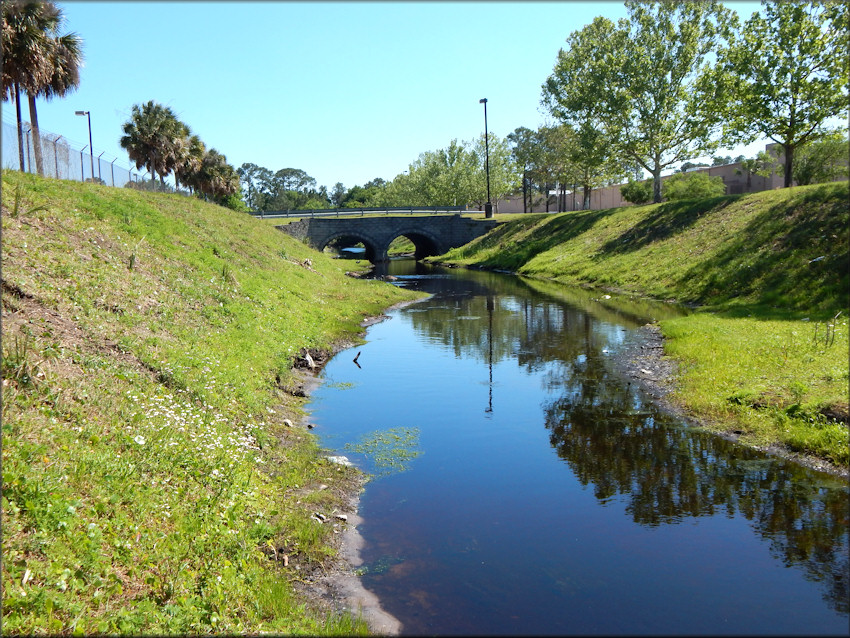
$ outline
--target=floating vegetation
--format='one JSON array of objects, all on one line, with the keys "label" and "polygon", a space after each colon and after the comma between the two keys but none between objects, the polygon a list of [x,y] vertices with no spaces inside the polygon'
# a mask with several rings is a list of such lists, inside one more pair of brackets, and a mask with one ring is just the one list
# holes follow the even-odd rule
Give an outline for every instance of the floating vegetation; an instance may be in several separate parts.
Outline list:
[{"label": "floating vegetation", "polygon": [[392,567],[405,561],[405,557],[386,555],[373,562],[362,566],[356,569],[355,573],[359,576],[367,574],[379,575],[388,572]]},{"label": "floating vegetation", "polygon": [[363,455],[372,461],[374,468],[372,477],[388,475],[405,471],[409,468],[410,462],[422,453],[419,449],[419,428],[398,427],[368,433],[362,436],[357,443],[350,443],[345,445],[346,450]]},{"label": "floating vegetation", "polygon": [[333,383],[329,383],[325,385],[330,388],[341,389],[350,389],[356,386],[355,384],[350,382],[335,382]]}]

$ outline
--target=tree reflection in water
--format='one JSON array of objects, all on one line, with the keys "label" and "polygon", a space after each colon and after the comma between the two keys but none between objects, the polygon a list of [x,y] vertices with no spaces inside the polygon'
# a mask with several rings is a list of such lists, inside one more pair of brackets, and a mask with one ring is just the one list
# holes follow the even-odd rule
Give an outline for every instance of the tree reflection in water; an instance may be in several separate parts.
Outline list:
[{"label": "tree reflection in water", "polygon": [[[600,502],[617,497],[625,499],[628,513],[637,524],[651,527],[679,523],[689,517],[741,514],[750,522],[753,530],[770,544],[772,554],[787,566],[803,569],[808,579],[820,583],[826,603],[838,612],[850,613],[848,526],[850,516],[847,487],[839,481],[674,421],[649,401],[615,371],[607,351],[622,344],[623,327],[634,328],[654,318],[679,314],[683,311],[642,300],[604,299],[600,293],[482,272],[464,271],[462,281],[430,271],[429,292],[438,293],[443,306],[408,315],[417,333],[427,339],[445,344],[455,355],[496,363],[511,358],[530,370],[550,369],[545,385],[561,396],[542,406],[551,445],[585,486],[591,486]],[[551,361],[560,363],[551,372]]]},{"label": "tree reflection in water", "polygon": [[597,498],[603,501],[620,494],[627,502],[627,511],[636,523],[648,526],[679,523],[687,517],[712,516],[723,510],[730,517],[738,513],[750,521],[755,532],[769,541],[772,554],[786,565],[802,567],[809,579],[822,583],[824,598],[833,609],[845,613],[850,612],[848,582],[848,495],[846,489],[817,484],[818,478],[806,469],[739,446],[722,438],[674,424],[612,372],[604,355],[592,353],[582,360],[564,367],[561,382],[565,395],[544,406],[546,427],[550,430],[550,441],[560,457],[567,462],[583,485],[591,485]]}]

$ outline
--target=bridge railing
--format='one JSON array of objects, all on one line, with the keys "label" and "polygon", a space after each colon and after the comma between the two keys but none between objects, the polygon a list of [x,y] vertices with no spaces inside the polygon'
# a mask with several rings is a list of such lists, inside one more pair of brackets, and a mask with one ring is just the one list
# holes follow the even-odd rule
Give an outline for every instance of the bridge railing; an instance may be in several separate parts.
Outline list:
[{"label": "bridge railing", "polygon": [[373,207],[351,208],[321,209],[302,209],[282,211],[249,211],[250,215],[262,218],[279,218],[296,217],[300,218],[361,216],[377,214],[382,214],[386,215],[395,214],[458,214],[467,210],[467,206],[452,206],[434,207],[421,206],[417,207]]}]

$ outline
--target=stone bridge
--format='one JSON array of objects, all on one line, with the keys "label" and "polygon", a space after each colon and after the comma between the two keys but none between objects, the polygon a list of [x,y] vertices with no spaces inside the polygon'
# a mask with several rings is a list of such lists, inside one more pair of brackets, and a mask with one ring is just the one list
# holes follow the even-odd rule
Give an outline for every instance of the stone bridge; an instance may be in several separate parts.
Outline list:
[{"label": "stone bridge", "polygon": [[349,246],[361,243],[365,246],[365,258],[374,263],[387,261],[390,244],[397,238],[402,236],[414,243],[416,259],[442,254],[453,248],[461,246],[486,233],[499,223],[494,220],[479,220],[464,218],[460,214],[448,216],[400,216],[321,218],[306,218],[275,227],[305,242],[316,249],[322,250],[332,242]]}]

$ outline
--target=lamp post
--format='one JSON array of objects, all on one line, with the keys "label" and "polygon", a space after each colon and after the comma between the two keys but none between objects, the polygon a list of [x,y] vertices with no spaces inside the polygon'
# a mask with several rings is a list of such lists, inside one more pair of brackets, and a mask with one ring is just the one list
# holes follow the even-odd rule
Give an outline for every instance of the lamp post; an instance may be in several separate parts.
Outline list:
[{"label": "lamp post", "polygon": [[488,132],[487,123],[487,98],[483,98],[478,101],[484,104],[485,134],[485,166],[487,190],[487,201],[485,205],[485,218],[493,218],[493,208],[491,203],[490,194],[489,158]]},{"label": "lamp post", "polygon": [[79,116],[87,115],[88,123],[89,136],[90,140],[89,142],[91,165],[91,173],[92,181],[94,178],[93,153],[93,149],[91,127],[90,111],[75,111],[75,114]]}]

